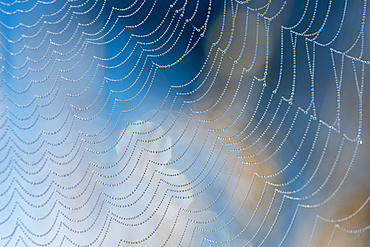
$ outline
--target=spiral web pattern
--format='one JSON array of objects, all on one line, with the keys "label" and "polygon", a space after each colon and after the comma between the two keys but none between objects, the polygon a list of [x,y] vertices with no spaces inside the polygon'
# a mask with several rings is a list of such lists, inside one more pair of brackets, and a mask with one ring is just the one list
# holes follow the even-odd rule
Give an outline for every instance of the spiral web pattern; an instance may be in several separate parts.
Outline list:
[{"label": "spiral web pattern", "polygon": [[247,1],[229,0],[132,0],[128,1],[100,0],[59,1],[55,0],[1,0],[0,5],[0,61],[1,65],[0,134],[0,246],[9,246],[325,246],[366,246],[370,243],[369,172],[369,129],[370,37],[369,8],[366,0]]}]

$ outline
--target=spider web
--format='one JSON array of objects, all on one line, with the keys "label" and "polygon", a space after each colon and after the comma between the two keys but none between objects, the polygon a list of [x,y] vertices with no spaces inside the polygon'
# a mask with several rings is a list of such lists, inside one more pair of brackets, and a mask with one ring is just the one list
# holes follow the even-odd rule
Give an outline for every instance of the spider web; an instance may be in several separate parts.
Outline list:
[{"label": "spider web", "polygon": [[78,0],[74,1],[7,0],[0,2],[1,89],[0,110],[0,242],[1,246],[203,246],[368,246],[370,225],[368,149],[369,133],[369,93],[370,63],[368,11],[367,1],[331,0],[285,1],[280,0],[250,1],[181,0],[151,1]]}]

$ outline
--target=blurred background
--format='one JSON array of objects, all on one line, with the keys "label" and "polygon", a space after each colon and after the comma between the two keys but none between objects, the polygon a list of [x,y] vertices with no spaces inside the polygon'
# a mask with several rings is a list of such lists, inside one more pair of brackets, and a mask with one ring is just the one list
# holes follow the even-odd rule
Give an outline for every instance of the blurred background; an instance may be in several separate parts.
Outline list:
[{"label": "blurred background", "polygon": [[369,8],[366,1],[338,0],[297,1],[268,0],[264,1],[158,0],[147,1],[83,0],[68,1],[40,0],[18,1],[6,0],[0,2],[0,59],[1,66],[0,131],[0,246],[9,246],[329,246],[369,246],[370,207],[369,133],[370,24],[367,15]]}]

